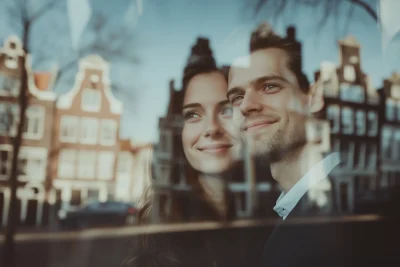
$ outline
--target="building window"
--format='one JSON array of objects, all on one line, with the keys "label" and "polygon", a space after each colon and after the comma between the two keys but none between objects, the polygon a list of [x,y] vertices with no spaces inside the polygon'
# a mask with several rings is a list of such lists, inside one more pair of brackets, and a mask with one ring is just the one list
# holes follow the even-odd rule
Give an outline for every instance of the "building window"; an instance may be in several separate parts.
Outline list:
[{"label": "building window", "polygon": [[26,111],[26,120],[24,125],[23,134],[24,132],[24,137],[29,138],[37,139],[42,138],[45,119],[45,114],[44,107],[38,106],[29,106]]},{"label": "building window", "polygon": [[83,144],[95,144],[97,143],[98,129],[98,119],[85,117],[82,117],[80,127],[81,125],[81,135],[80,142]]},{"label": "building window", "polygon": [[383,158],[387,159],[391,159],[392,157],[392,149],[391,145],[392,141],[392,128],[388,127],[384,127],[382,130],[382,140],[381,144],[382,144],[381,150]]},{"label": "building window", "polygon": [[342,133],[347,134],[352,134],[354,131],[354,124],[353,115],[353,111],[352,109],[348,107],[344,107],[342,110]]},{"label": "building window", "polygon": [[365,93],[364,88],[358,85],[342,84],[340,92],[340,96],[341,100],[346,101],[354,102],[359,103],[363,103],[365,100]]},{"label": "building window", "polygon": [[107,119],[101,121],[100,141],[100,144],[105,145],[114,145],[116,140],[117,124],[118,123],[114,120]]},{"label": "building window", "polygon": [[78,167],[78,178],[85,179],[95,179],[96,155],[95,151],[85,150],[80,150],[79,152]]},{"label": "building window", "polygon": [[356,74],[354,66],[349,65],[345,65],[344,68],[344,79],[349,82],[354,82],[356,78]]},{"label": "building window", "polygon": [[377,161],[377,149],[375,144],[370,144],[368,145],[367,146],[367,154],[366,152],[367,158],[367,163],[366,167],[369,169],[374,170],[376,169]]},{"label": "building window", "polygon": [[76,116],[65,115],[61,117],[60,128],[60,141],[65,142],[69,142],[73,143],[77,141],[78,136],[79,122],[79,118]]},{"label": "building window", "polygon": [[1,176],[9,174],[11,158],[11,153],[9,150],[5,150],[1,149],[0,152],[0,174]]},{"label": "building window", "polygon": [[76,150],[70,149],[64,149],[62,150],[61,150],[59,155],[58,170],[58,177],[61,178],[75,178],[76,159],[77,155]]},{"label": "building window", "polygon": [[340,150],[339,148],[340,154],[340,165],[342,168],[346,168],[348,164],[349,160],[349,142],[343,140],[339,142],[338,142],[340,146]]},{"label": "building window", "polygon": [[400,121],[400,101],[398,101],[397,104],[397,121]]},{"label": "building window", "polygon": [[327,116],[330,122],[331,126],[331,133],[338,133],[340,129],[339,121],[340,111],[340,110],[338,105],[329,105],[327,109]]},{"label": "building window", "polygon": [[395,116],[395,104],[394,100],[390,99],[387,99],[386,102],[386,116],[387,120],[394,120]]},{"label": "building window", "polygon": [[18,175],[23,176],[18,178],[22,180],[37,181],[44,181],[45,177],[47,160],[47,150],[42,148],[32,147],[22,147],[18,156],[18,164],[17,168],[18,172]]},{"label": "building window", "polygon": [[161,152],[168,153],[172,153],[172,134],[170,130],[161,130],[160,133],[160,144],[159,144]]},{"label": "building window", "polygon": [[100,111],[101,105],[101,92],[97,89],[85,88],[82,93],[82,100],[81,104],[82,110],[92,112],[96,112]]},{"label": "building window", "polygon": [[354,166],[359,169],[363,169],[367,166],[365,166],[366,160],[366,153],[367,149],[366,148],[367,144],[365,143],[360,143],[356,145],[356,153],[354,153]]},{"label": "building window", "polygon": [[392,146],[392,155],[393,159],[398,160],[400,160],[400,129],[396,129],[394,132],[394,142]]},{"label": "building window", "polygon": [[10,96],[18,96],[20,87],[20,80],[13,77],[8,76],[0,75],[0,93],[1,95]]},{"label": "building window", "polygon": [[9,135],[16,135],[18,117],[19,115],[18,106],[16,105],[5,103],[0,103],[0,135],[8,136]]},{"label": "building window", "polygon": [[369,111],[368,114],[368,135],[371,136],[377,136],[378,132],[378,116],[376,112],[374,111]]},{"label": "building window", "polygon": [[112,179],[114,175],[114,152],[110,151],[103,151],[105,152],[100,152],[98,156],[98,163],[97,161],[98,166],[97,167],[98,179],[105,180],[110,180]]},{"label": "building window", "polygon": [[132,156],[128,153],[130,152],[120,152],[118,158],[118,173],[123,174],[128,173],[130,172],[133,161]]},{"label": "building window", "polygon": [[171,182],[170,178],[171,166],[168,164],[158,164],[158,173],[157,177],[155,177],[158,182],[162,184],[168,184]]},{"label": "building window", "polygon": [[357,135],[364,135],[366,131],[366,124],[365,111],[359,110],[357,110],[356,115],[356,131]]}]

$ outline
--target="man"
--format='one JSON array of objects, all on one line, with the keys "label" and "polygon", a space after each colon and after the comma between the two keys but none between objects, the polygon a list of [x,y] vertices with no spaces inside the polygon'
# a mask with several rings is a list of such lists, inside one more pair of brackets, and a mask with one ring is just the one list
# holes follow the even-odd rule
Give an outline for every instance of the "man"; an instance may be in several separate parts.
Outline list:
[{"label": "man", "polygon": [[[344,266],[346,262],[346,249],[350,244],[342,244],[343,230],[335,224],[320,225],[302,224],[292,225],[291,218],[296,213],[302,213],[302,202],[313,203],[309,197],[317,194],[306,194],[320,190],[330,191],[330,184],[327,176],[335,166],[339,164],[339,153],[333,153],[323,158],[318,142],[310,142],[307,137],[312,126],[310,118],[312,114],[320,111],[323,106],[323,99],[320,87],[317,83],[311,87],[306,77],[301,71],[300,50],[292,41],[277,36],[267,25],[263,25],[252,36],[249,56],[237,59],[232,66],[230,71],[227,97],[233,106],[233,116],[234,120],[240,128],[242,135],[254,156],[268,158],[273,178],[278,182],[283,192],[279,198],[274,209],[284,221],[277,227],[265,245],[261,261],[261,266]],[[325,201],[314,202],[313,209],[314,214],[320,211],[332,211],[325,206],[331,207],[330,193]],[[321,207],[314,203],[319,203]]]}]

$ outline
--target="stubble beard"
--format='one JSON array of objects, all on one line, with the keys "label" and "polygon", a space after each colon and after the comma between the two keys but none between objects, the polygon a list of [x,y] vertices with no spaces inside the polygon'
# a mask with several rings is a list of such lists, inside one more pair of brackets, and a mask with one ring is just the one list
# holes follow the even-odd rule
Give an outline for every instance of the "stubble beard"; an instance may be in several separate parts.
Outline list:
[{"label": "stubble beard", "polygon": [[[294,150],[305,145],[306,141],[305,135],[301,134],[301,129],[299,129],[290,134],[285,134],[283,130],[279,129],[269,138],[265,138],[258,140],[251,139],[249,138],[246,140],[248,144],[250,149],[250,153],[257,159],[261,159],[268,164],[281,161],[287,156]],[[294,135],[298,132],[298,136]]]}]

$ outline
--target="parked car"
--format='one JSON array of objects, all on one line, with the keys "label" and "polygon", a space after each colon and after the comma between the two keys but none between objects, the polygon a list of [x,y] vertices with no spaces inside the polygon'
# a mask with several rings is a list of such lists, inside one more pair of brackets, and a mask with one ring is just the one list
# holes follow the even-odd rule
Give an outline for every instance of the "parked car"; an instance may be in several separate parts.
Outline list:
[{"label": "parked car", "polygon": [[69,207],[65,209],[59,209],[58,216],[61,227],[66,228],[85,228],[93,226],[105,226],[131,224],[135,222],[137,210],[132,204],[114,201],[109,201],[105,202],[93,202],[76,207]]}]

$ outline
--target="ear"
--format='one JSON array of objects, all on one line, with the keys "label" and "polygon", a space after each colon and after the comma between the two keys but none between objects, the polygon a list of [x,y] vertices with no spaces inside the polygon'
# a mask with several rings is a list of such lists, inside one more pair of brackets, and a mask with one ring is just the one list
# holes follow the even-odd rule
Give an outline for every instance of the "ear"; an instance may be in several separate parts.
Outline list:
[{"label": "ear", "polygon": [[310,113],[316,113],[320,111],[321,111],[324,106],[323,87],[322,82],[319,80],[314,83],[310,85],[310,88],[308,96],[309,106]]}]

